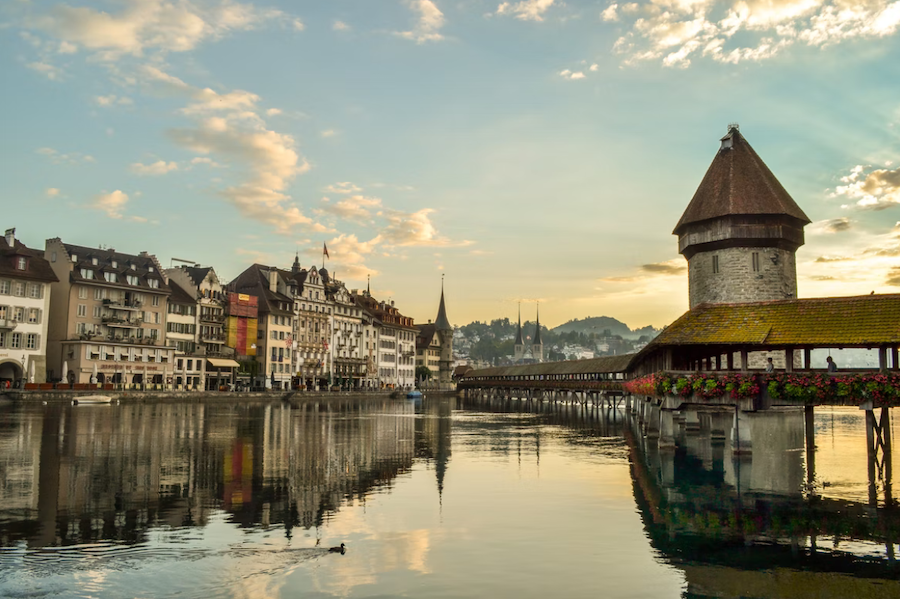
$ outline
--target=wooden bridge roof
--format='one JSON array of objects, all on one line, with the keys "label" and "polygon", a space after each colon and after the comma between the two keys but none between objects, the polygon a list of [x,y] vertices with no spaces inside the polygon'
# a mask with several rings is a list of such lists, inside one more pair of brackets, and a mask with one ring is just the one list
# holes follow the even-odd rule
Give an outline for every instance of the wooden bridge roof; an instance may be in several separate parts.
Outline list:
[{"label": "wooden bridge roof", "polygon": [[625,354],[614,356],[605,356],[591,359],[538,363],[521,365],[498,367],[469,371],[463,378],[490,376],[494,377],[499,376],[563,375],[574,374],[615,373],[626,371],[637,354]]},{"label": "wooden bridge roof", "polygon": [[900,345],[900,293],[843,297],[802,299],[742,304],[703,304],[686,313],[663,331],[642,351],[642,355],[664,346],[697,345],[765,346],[776,347],[872,347],[884,345]]}]

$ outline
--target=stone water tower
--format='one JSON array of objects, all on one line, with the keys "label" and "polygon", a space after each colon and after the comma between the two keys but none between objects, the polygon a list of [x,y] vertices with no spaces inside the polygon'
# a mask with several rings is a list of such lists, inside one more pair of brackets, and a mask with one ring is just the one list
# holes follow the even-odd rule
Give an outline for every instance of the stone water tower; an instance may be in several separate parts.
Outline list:
[{"label": "stone water tower", "polygon": [[735,303],[793,299],[797,297],[796,251],[804,242],[803,227],[811,222],[741,134],[737,124],[729,125],[727,135],[721,139],[721,146],[687,208],[673,231],[678,236],[679,252],[688,260],[690,308],[706,303]]}]

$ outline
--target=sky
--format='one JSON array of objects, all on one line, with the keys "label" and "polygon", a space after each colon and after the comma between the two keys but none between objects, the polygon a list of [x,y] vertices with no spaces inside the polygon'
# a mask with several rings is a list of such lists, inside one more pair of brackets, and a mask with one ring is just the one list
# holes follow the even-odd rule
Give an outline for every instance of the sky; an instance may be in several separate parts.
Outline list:
[{"label": "sky", "polygon": [[435,317],[444,276],[448,314],[453,325],[502,317],[532,318],[539,303],[542,323],[552,327],[577,317],[612,315],[633,327],[667,325],[688,308],[686,266],[671,232],[704,175],[730,123],[739,123],[741,132],[812,221],[798,257],[799,297],[900,292],[900,1],[738,0],[567,1],[399,0],[266,1],[210,0],[4,0],[0,5],[0,162],[0,190],[8,226],[30,247],[42,248],[46,238],[129,253],[151,252],[167,267],[175,258],[212,266],[226,282],[255,262],[288,269],[297,253],[303,266],[323,265],[322,245],[329,247],[325,266],[350,288],[363,288],[370,276],[372,293],[422,323]]}]

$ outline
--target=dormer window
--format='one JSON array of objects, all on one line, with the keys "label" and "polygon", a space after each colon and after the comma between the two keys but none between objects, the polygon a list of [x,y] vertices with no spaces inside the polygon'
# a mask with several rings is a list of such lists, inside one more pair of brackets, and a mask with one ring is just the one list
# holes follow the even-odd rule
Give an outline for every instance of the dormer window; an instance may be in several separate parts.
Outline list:
[{"label": "dormer window", "polygon": [[92,265],[97,266],[99,261],[98,262],[98,258],[94,257],[91,259]]},{"label": "dormer window", "polygon": [[94,279],[93,274],[94,274],[93,270],[84,268],[83,267],[80,271],[81,277],[84,279]]},{"label": "dormer window", "polygon": [[104,273],[106,281],[114,283],[117,282],[117,273],[107,272],[105,273]]},{"label": "dormer window", "polygon": [[16,269],[19,270],[23,270],[21,271],[27,270],[27,259],[21,256],[16,258]]},{"label": "dormer window", "polygon": [[148,279],[148,285],[150,288],[157,289],[159,288],[159,281],[156,279]]},{"label": "dormer window", "polygon": [[71,257],[71,261],[74,263],[78,261],[78,258],[76,254],[72,254]]},{"label": "dormer window", "polygon": [[153,266],[149,266],[148,269],[150,273],[155,272]]},{"label": "dormer window", "polygon": [[134,275],[127,275],[126,279],[127,279],[128,284],[135,286],[138,285],[138,277]]},{"label": "dormer window", "polygon": [[112,260],[111,264],[112,268],[118,268],[118,264],[116,260]]}]

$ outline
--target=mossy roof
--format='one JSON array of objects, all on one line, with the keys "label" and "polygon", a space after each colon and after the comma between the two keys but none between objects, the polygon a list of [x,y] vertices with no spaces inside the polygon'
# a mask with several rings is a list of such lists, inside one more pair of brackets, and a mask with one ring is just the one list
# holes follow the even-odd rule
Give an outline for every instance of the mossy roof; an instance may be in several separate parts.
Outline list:
[{"label": "mossy roof", "polygon": [[642,354],[662,346],[685,345],[712,345],[792,347],[872,347],[886,345],[900,345],[900,294],[803,299],[739,304],[703,304],[686,313],[668,327],[646,347]]}]

